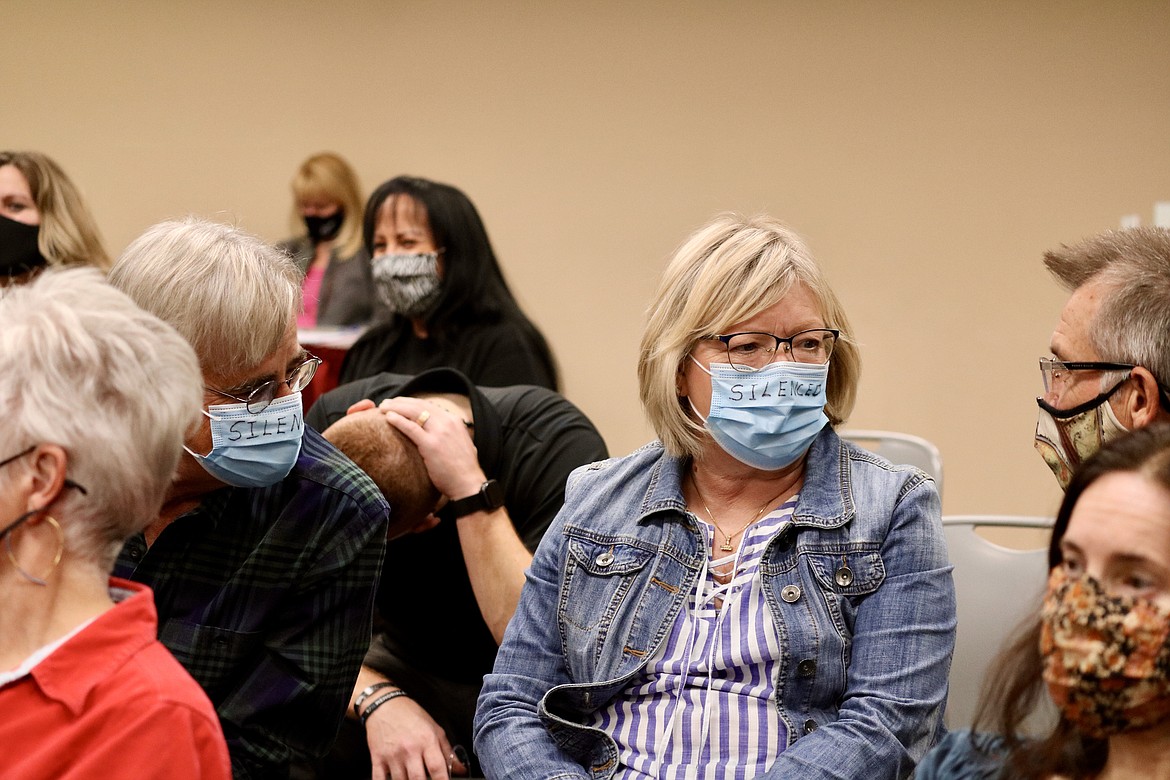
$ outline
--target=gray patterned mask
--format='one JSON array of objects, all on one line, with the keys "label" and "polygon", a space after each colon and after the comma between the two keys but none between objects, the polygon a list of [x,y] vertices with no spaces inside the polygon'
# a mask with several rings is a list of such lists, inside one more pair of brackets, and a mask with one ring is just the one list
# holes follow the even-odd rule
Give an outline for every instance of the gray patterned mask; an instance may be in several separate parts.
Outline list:
[{"label": "gray patterned mask", "polygon": [[380,300],[394,313],[407,317],[418,317],[427,313],[437,300],[441,291],[441,281],[438,269],[438,253],[399,253],[379,255],[373,258],[371,265],[373,278]]}]

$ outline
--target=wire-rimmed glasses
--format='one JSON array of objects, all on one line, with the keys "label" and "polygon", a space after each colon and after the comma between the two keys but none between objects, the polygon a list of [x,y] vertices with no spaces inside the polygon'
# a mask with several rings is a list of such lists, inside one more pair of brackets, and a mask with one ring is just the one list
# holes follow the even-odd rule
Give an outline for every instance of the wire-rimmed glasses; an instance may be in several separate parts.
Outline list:
[{"label": "wire-rimmed glasses", "polygon": [[774,362],[779,355],[796,362],[812,364],[823,364],[828,361],[840,336],[839,329],[817,328],[801,331],[789,337],[780,337],[770,333],[756,332],[746,332],[723,335],[713,335],[705,338],[722,342],[726,351],[728,363],[737,371],[746,372],[758,371]]},{"label": "wire-rimmed glasses", "polygon": [[304,361],[293,368],[285,379],[271,379],[256,386],[245,396],[230,393],[208,386],[207,389],[218,394],[245,404],[250,414],[258,414],[266,409],[275,398],[281,384],[287,385],[292,392],[300,392],[310,383],[322,361],[309,353]]}]

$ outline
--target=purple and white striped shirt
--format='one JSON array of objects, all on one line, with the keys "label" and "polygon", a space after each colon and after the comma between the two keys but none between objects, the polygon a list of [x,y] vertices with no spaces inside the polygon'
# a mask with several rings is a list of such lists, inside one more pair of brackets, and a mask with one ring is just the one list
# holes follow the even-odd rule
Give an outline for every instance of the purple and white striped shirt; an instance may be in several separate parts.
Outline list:
[{"label": "purple and white striped shirt", "polygon": [[[737,553],[709,561],[688,601],[669,634],[640,675],[606,707],[598,711],[589,724],[608,733],[617,742],[619,766],[614,780],[675,779],[746,780],[764,773],[786,745],[786,733],[773,700],[776,665],[784,651],[764,596],[758,565],[767,544],[790,520],[797,501],[796,495],[744,531]],[[725,586],[716,581],[711,569],[733,562],[735,574]],[[708,550],[714,528],[703,521]]]}]

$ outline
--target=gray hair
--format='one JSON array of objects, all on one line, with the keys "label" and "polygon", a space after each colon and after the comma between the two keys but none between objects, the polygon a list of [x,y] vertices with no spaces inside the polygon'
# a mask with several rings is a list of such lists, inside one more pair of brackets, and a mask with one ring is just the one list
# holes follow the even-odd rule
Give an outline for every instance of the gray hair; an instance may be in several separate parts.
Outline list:
[{"label": "gray hair", "polygon": [[176,328],[192,344],[205,372],[244,371],[251,370],[277,349],[297,317],[301,304],[301,276],[292,259],[256,236],[230,226],[194,217],[155,224],[131,243],[110,271],[109,281],[145,308]]},{"label": "gray hair", "polygon": [[[1102,283],[1109,291],[1092,322],[1086,324],[1090,341],[1102,360],[1135,364],[1150,370],[1163,388],[1170,389],[1170,230],[1151,226],[1118,231],[1108,231],[1071,246],[1063,245],[1057,250],[1045,253],[1044,262],[1049,271],[1070,291],[1089,283]],[[1116,374],[1110,374],[1102,378],[1103,385],[1116,381]]]},{"label": "gray hair", "polygon": [[[76,556],[99,563],[107,573],[125,539],[156,519],[177,465],[185,437],[198,421],[202,402],[202,379],[194,352],[179,333],[103,281],[100,271],[91,269],[48,269],[28,285],[8,288],[0,298],[0,350],[5,370],[0,372],[0,436],[7,457],[36,444],[53,443],[67,451],[67,477],[86,488],[85,494],[67,488],[53,508],[65,533],[67,549]],[[20,459],[7,468],[21,469]]]},{"label": "gray hair", "polygon": [[817,301],[827,327],[842,331],[830,362],[825,412],[834,426],[846,420],[853,408],[860,375],[860,357],[844,310],[801,238],[778,220],[764,216],[748,218],[728,213],[699,229],[679,248],[669,262],[650,309],[648,322],[642,337],[638,366],[640,396],[647,415],[669,454],[697,456],[706,435],[704,427],[693,419],[678,396],[676,379],[683,361],[699,340],[775,305],[798,283],[807,286]]}]

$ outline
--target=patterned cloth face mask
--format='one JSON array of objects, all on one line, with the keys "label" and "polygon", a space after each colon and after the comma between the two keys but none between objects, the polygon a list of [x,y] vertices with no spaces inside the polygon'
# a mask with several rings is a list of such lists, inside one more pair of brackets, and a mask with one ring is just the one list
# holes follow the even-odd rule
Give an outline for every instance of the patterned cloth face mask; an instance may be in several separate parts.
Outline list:
[{"label": "patterned cloth face mask", "polygon": [[380,299],[392,312],[407,317],[419,317],[425,315],[437,300],[441,291],[441,281],[438,269],[438,253],[398,253],[379,255],[372,260],[371,266],[373,279]]},{"label": "patterned cloth face mask", "polygon": [[1051,696],[1065,718],[1083,735],[1100,739],[1130,731],[1151,727],[1170,718],[1170,613],[1147,599],[1107,595],[1099,583],[1089,575],[1071,576],[1060,566],[1051,572],[1042,611],[1040,650],[1043,661],[1043,676]]},{"label": "patterned cloth face mask", "polygon": [[1073,473],[1083,461],[1099,450],[1104,443],[1116,438],[1127,430],[1117,419],[1108,400],[1124,381],[1109,390],[1082,404],[1067,410],[1059,410],[1038,397],[1039,415],[1035,438],[1035,447],[1054,474],[1062,490],[1066,490]]}]

